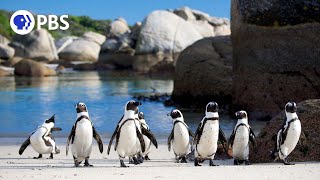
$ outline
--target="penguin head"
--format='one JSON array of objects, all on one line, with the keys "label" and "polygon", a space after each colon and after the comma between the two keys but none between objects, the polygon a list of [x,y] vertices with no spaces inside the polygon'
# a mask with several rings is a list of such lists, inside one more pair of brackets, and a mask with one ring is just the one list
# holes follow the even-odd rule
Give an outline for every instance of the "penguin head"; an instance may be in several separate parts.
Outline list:
[{"label": "penguin head", "polygon": [[297,111],[297,107],[295,102],[293,102],[289,101],[285,106],[285,111],[288,113],[295,113]]},{"label": "penguin head", "polygon": [[137,102],[133,100],[129,101],[128,101],[125,107],[126,112],[127,111],[130,111],[131,110],[135,112],[135,114],[138,114],[139,111],[138,106],[142,105],[142,103],[141,102]]},{"label": "penguin head", "polygon": [[206,112],[218,112],[219,107],[217,103],[213,101],[214,102],[209,102],[206,107]]},{"label": "penguin head", "polygon": [[247,112],[242,110],[235,113],[235,114],[238,120],[239,119],[247,119]]},{"label": "penguin head", "polygon": [[174,119],[178,118],[183,117],[182,113],[177,109],[172,110],[169,114],[168,112],[167,116],[171,116],[172,119]]},{"label": "penguin head", "polygon": [[47,127],[51,127],[50,128],[54,127],[55,119],[55,113],[53,116],[48,119],[45,120],[43,125]]},{"label": "penguin head", "polygon": [[140,120],[143,119],[144,119],[144,113],[143,112],[139,112],[138,116]]},{"label": "penguin head", "polygon": [[80,102],[78,103],[77,103],[75,107],[78,114],[79,113],[84,112],[88,112],[87,107],[84,103]]}]

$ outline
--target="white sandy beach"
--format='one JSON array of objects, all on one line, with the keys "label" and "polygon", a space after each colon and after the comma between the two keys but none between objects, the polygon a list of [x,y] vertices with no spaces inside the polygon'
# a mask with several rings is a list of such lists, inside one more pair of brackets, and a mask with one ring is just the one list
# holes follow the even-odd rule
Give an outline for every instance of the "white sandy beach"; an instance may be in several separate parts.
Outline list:
[{"label": "white sandy beach", "polygon": [[61,154],[55,155],[53,160],[45,159],[50,155],[44,155],[44,159],[33,159],[31,158],[38,155],[30,145],[21,156],[17,153],[20,147],[20,143],[24,139],[8,138],[4,139],[0,138],[0,179],[91,179],[128,179],[132,180],[139,179],[194,179],[198,178],[223,179],[253,179],[257,180],[264,179],[291,179],[289,180],[298,179],[320,179],[320,163],[316,162],[298,163],[294,166],[286,166],[277,163],[267,164],[254,164],[250,166],[234,166],[232,160],[214,161],[221,166],[215,167],[209,167],[207,162],[201,167],[194,167],[192,162],[185,164],[175,164],[173,158],[174,156],[172,152],[168,152],[167,148],[165,144],[161,144],[159,149],[154,149],[149,156],[152,160],[139,165],[132,165],[128,168],[120,168],[117,155],[113,150],[109,156],[106,153],[107,144],[104,147],[105,152],[102,154],[99,153],[97,145],[94,145],[90,163],[95,167],[84,167],[74,168],[73,161],[71,154],[67,157],[65,154],[65,146],[62,139],[58,141],[58,147],[62,150]]}]

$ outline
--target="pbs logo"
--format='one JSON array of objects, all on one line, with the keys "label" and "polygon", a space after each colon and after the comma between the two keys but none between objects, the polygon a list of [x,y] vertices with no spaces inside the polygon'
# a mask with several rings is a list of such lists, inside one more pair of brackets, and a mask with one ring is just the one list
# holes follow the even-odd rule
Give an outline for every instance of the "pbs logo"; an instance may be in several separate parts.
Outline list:
[{"label": "pbs logo", "polygon": [[10,25],[13,31],[18,34],[23,35],[30,33],[33,29],[35,25],[35,20],[33,16],[29,11],[23,10],[18,10],[20,11],[17,11],[11,16],[10,21]]},{"label": "pbs logo", "polygon": [[[10,25],[13,31],[18,34],[23,35],[30,33],[34,28],[35,24],[35,19],[33,15],[28,11],[24,10],[20,10],[18,11],[17,11],[11,16],[10,21]],[[40,29],[42,26],[47,24],[48,30],[56,30],[58,29],[63,30],[67,30],[69,27],[69,23],[64,19],[68,19],[68,15],[62,15],[59,17],[55,15],[47,15],[49,16],[43,15],[37,15],[37,29]]]}]

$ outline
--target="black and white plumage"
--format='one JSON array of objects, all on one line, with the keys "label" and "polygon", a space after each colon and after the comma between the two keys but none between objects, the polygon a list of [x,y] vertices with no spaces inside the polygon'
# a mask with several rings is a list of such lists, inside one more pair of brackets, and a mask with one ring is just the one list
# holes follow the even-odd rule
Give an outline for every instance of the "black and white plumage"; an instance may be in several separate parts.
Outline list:
[{"label": "black and white plumage", "polygon": [[128,156],[134,160],[135,164],[140,164],[136,157],[140,153],[144,153],[146,148],[142,133],[141,126],[138,117],[138,107],[142,103],[131,100],[127,102],[124,110],[124,114],[118,123],[114,132],[110,140],[107,153],[109,154],[113,140],[116,138],[116,142],[114,148],[115,151],[117,151],[120,161],[120,167],[129,167],[124,164],[124,158]]},{"label": "black and white plumage", "polygon": [[219,122],[218,105],[216,102],[209,102],[206,107],[205,116],[200,123],[196,131],[194,140],[195,148],[194,152],[195,154],[195,160],[194,165],[197,166],[201,166],[198,162],[205,160],[210,160],[209,166],[216,166],[213,162],[214,157],[218,147],[218,141],[220,141],[224,147],[225,151],[226,150],[225,143],[227,142],[225,136],[223,132],[219,126]]},{"label": "black and white plumage", "polygon": [[194,135],[189,128],[185,122],[182,113],[178,110],[176,109],[171,111],[168,115],[169,117],[170,115],[173,121],[173,127],[171,132],[168,138],[167,145],[168,143],[168,150],[171,151],[171,144],[175,155],[176,162],[187,163],[186,159],[186,155],[189,153],[190,149],[190,136],[194,138]]},{"label": "black and white plumage", "polygon": [[87,107],[85,104],[80,102],[81,103],[76,104],[77,119],[73,126],[71,131],[68,137],[66,151],[67,156],[68,154],[69,146],[71,143],[71,151],[74,159],[74,163],[77,168],[84,159],[85,161],[84,166],[93,166],[89,164],[89,159],[91,154],[92,148],[92,144],[93,138],[97,141],[99,149],[99,150],[102,154],[103,150],[103,143],[90,118],[89,115]]},{"label": "black and white plumage", "polygon": [[254,148],[255,144],[255,135],[252,129],[248,123],[248,117],[246,111],[239,111],[235,113],[238,120],[238,121],[228,141],[228,146],[229,148],[229,144],[232,148],[234,161],[234,165],[241,165],[244,161],[246,165],[250,165],[249,156],[249,140],[252,144]]},{"label": "black and white plumage", "polygon": [[50,159],[54,158],[53,157],[53,154],[58,154],[61,152],[60,151],[57,147],[54,139],[52,135],[53,130],[54,131],[61,131],[61,128],[55,127],[54,128],[55,119],[55,115],[52,116],[52,117],[48,119],[31,134],[28,138],[22,145],[19,150],[19,154],[22,155],[22,154],[27,147],[31,144],[31,145],[35,151],[39,153],[39,157],[34,157],[34,159],[42,158],[43,153],[44,154],[50,154]]},{"label": "black and white plumage", "polygon": [[295,102],[288,102],[285,106],[285,110],[286,118],[284,123],[280,129],[277,134],[277,138],[275,146],[275,148],[272,154],[274,158],[278,158],[278,157],[282,160],[285,165],[293,165],[295,164],[289,162],[287,158],[289,154],[293,151],[297,144],[299,140],[301,132],[301,123],[297,115],[296,110],[297,112],[297,107]]}]

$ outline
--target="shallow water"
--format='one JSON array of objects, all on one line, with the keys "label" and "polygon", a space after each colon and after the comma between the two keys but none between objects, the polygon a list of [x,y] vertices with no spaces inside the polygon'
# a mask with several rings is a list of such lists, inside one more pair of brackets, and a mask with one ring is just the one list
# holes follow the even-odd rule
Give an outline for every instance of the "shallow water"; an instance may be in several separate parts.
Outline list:
[{"label": "shallow water", "polygon": [[[58,137],[66,137],[76,119],[75,104],[78,102],[83,102],[87,104],[90,116],[97,130],[105,137],[109,137],[123,113],[123,107],[128,100],[131,100],[134,95],[144,95],[153,93],[153,88],[160,93],[171,93],[173,89],[173,79],[152,78],[143,76],[128,77],[127,75],[112,75],[107,73],[89,72],[79,72],[73,73],[63,74],[57,77],[36,78],[16,77],[0,77],[0,112],[1,116],[0,137],[25,137],[30,133],[46,119],[56,113],[56,126],[60,127],[64,130],[55,134]],[[165,107],[161,102],[143,102],[139,109],[144,112],[147,121],[151,129],[157,137],[164,139],[170,134],[172,123],[171,119],[165,115],[175,107]],[[203,117],[203,113],[197,113],[183,112],[187,123],[194,132],[199,122]],[[221,119],[221,126],[227,136],[231,133],[232,129],[236,122],[228,117],[224,115]],[[251,124],[257,134],[265,123],[258,121],[252,121]]]}]

